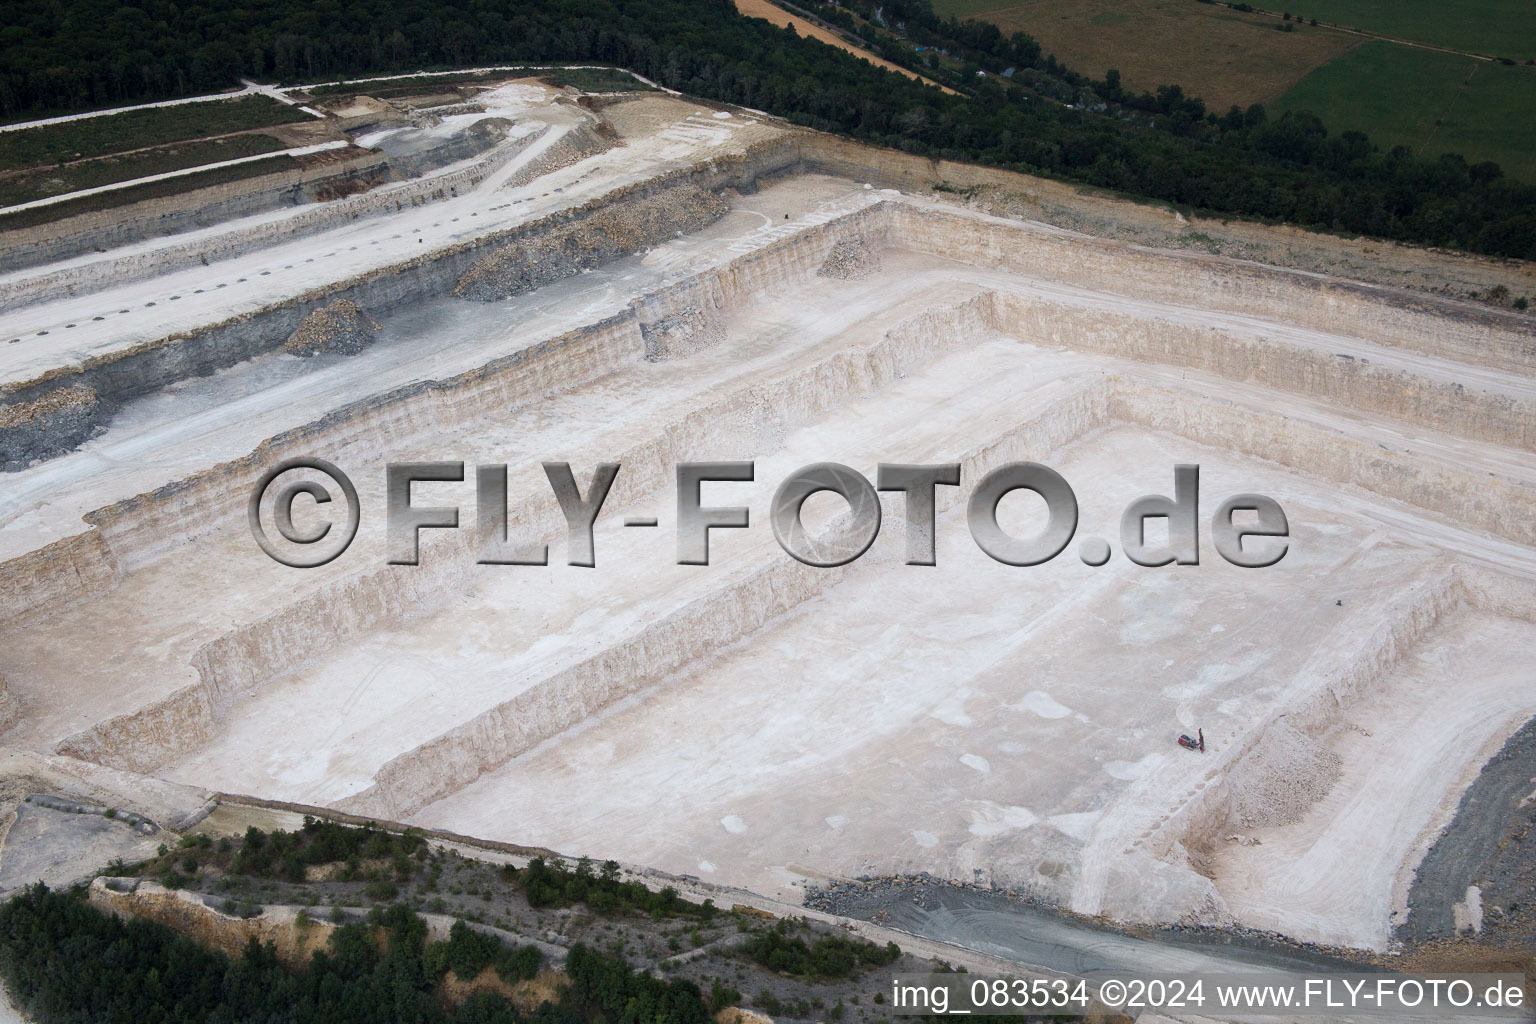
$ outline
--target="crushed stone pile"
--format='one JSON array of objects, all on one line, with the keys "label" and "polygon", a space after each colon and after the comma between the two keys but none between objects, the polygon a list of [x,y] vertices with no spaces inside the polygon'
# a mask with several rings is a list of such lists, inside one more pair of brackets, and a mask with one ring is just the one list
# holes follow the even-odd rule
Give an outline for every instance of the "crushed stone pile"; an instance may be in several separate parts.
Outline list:
[{"label": "crushed stone pile", "polygon": [[93,434],[104,409],[94,388],[81,382],[54,388],[35,399],[0,406],[0,462],[7,470],[21,468],[34,459],[51,457],[71,450]]},{"label": "crushed stone pile", "polygon": [[819,277],[843,280],[861,280],[880,270],[881,262],[878,252],[872,249],[862,237],[854,237],[836,243],[817,273]]},{"label": "crushed stone pile", "polygon": [[724,326],[720,318],[709,316],[698,305],[690,305],[682,310],[652,323],[640,324],[648,361],[655,361],[684,357],[702,349],[718,343],[724,339]]},{"label": "crushed stone pile", "polygon": [[285,351],[303,357],[309,357],[325,353],[352,355],[360,353],[372,343],[374,333],[381,329],[381,325],[365,315],[357,303],[347,299],[341,299],[313,311],[304,317],[299,326],[289,337],[284,346]]},{"label": "crushed stone pile", "polygon": [[1240,760],[1228,774],[1228,784],[1232,799],[1234,816],[1246,827],[1276,827],[1299,821],[1332,787],[1339,777],[1341,761],[1338,755],[1312,738],[1281,721],[1268,726],[1262,740],[1250,755]]}]

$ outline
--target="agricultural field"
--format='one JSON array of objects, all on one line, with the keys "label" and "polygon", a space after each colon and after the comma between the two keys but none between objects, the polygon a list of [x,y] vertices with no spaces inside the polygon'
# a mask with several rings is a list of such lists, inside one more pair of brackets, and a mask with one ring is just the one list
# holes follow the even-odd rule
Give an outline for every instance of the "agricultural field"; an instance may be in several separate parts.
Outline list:
[{"label": "agricultural field", "polygon": [[0,172],[0,206],[11,206],[48,197],[220,162],[275,152],[286,148],[285,143],[270,135],[259,133],[243,133],[224,137],[145,149],[122,154],[72,162],[55,166],[41,166],[19,171]]},{"label": "agricultural field", "polygon": [[133,110],[118,114],[64,122],[32,128],[0,132],[0,171],[17,170],[44,164],[92,158],[212,136],[311,120],[308,114],[261,94],[239,99]]},{"label": "agricultural field", "polygon": [[291,156],[279,154],[265,159],[221,166],[174,178],[166,178],[130,185],[120,189],[68,198],[53,204],[0,213],[0,231],[13,230],[36,226],[82,214],[125,206],[142,201],[173,196],[203,188],[227,184],[264,175],[299,170],[299,161]]},{"label": "agricultural field", "polygon": [[1372,40],[1303,78],[1279,100],[1279,110],[1311,110],[1335,133],[1349,129],[1364,130],[1382,148],[1404,144],[1423,157],[1451,151],[1462,154],[1470,163],[1493,159],[1509,176],[1536,182],[1536,136],[1528,128],[1536,119],[1536,68],[1506,65],[1448,53]]},{"label": "agricultural field", "polygon": [[1536,44],[1536,8],[1503,0],[1482,0],[1450,19],[1424,3],[1393,4],[1382,0],[1327,0],[1293,11],[1293,31],[1276,31],[1281,23],[1272,14],[1239,12],[1224,5],[1183,0],[1032,0],[998,7],[993,0],[938,0],[934,7],[940,14],[991,21],[1007,32],[1026,31],[1067,66],[1100,79],[1110,67],[1120,70],[1125,88],[1138,92],[1176,83],[1216,111],[1260,102],[1274,111],[1307,110],[1318,115],[1332,133],[1361,129],[1383,148],[1404,144],[1423,157],[1457,151],[1471,163],[1495,160],[1509,176],[1536,182],[1536,134],[1525,129],[1536,120],[1536,67],[1483,60],[1467,55],[1380,40],[1310,22],[1311,18],[1427,43],[1525,60]]},{"label": "agricultural field", "polygon": [[[0,207],[10,207],[42,199],[193,168],[282,151],[311,138],[312,116],[262,94],[239,98],[136,110],[0,132]],[[121,204],[126,196],[115,194],[106,200],[96,196],[91,208]],[[276,169],[259,161],[260,174]],[[259,172],[244,168],[235,178]],[[191,184],[184,180],[175,185],[179,189]]]},{"label": "agricultural field", "polygon": [[1120,70],[1124,87],[1135,92],[1153,91],[1161,84],[1179,84],[1189,94],[1202,97],[1210,109],[1224,111],[1232,104],[1268,103],[1278,98],[1307,73],[1330,62],[1361,43],[1359,36],[1305,27],[1288,33],[1277,31],[1275,19],[1191,0],[1032,0],[1011,4],[994,0],[937,0],[934,9],[943,15],[992,21],[1006,33],[1023,30],[1036,38],[1044,50],[1073,69],[1100,79],[1110,67]]},{"label": "agricultural field", "polygon": [[1519,60],[1536,59],[1536,8],[1526,0],[1466,0],[1455,5],[1453,14],[1445,4],[1419,0],[1308,0],[1304,13],[1319,20],[1382,35],[1442,47]]}]

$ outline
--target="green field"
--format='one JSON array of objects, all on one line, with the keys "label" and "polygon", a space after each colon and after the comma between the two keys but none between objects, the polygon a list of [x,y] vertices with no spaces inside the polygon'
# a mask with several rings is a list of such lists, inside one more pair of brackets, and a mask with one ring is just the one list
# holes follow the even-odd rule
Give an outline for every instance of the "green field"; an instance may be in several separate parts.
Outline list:
[{"label": "green field", "polygon": [[[940,15],[988,19],[1006,32],[1024,30],[1072,69],[1098,77],[1108,68],[1117,67],[1127,88],[1138,92],[1175,82],[1219,112],[1231,104],[1264,103],[1271,111],[1306,110],[1318,115],[1332,133],[1360,129],[1384,150],[1402,144],[1423,157],[1456,151],[1472,163],[1493,160],[1511,177],[1536,183],[1536,66],[1500,63],[1303,24],[1290,33],[1274,33],[1275,19],[1193,0],[933,0]],[[1299,0],[1289,14],[1428,43],[1522,60],[1536,57],[1536,0],[1469,0],[1453,9],[1423,0]],[[1259,0],[1254,7],[1284,11],[1292,0]]]},{"label": "green field", "polygon": [[1276,31],[1277,19],[1260,14],[1239,12],[1225,6],[1181,0],[937,0],[936,12],[989,20],[1005,33],[1024,30],[1038,41],[1043,50],[1076,71],[1101,79],[1110,67],[1120,71],[1123,87],[1133,92],[1153,92],[1160,85],[1179,84],[1187,94],[1201,97],[1210,109],[1224,113],[1230,105],[1271,104],[1309,73],[1363,42],[1359,35],[1305,26],[1288,33]]},{"label": "green field", "polygon": [[[1290,10],[1305,17],[1421,43],[1518,60],[1536,59],[1536,4],[1529,0],[1461,0],[1454,4],[1424,0],[1296,0],[1301,6]],[[1254,3],[1260,7],[1272,8],[1274,3]]]},{"label": "green field", "polygon": [[107,155],[134,149],[155,146],[252,129],[310,120],[310,116],[261,94],[234,100],[214,101],[146,109],[0,133],[0,172]]},{"label": "green field", "polygon": [[7,213],[0,211],[0,231],[34,227],[82,214],[96,212],[143,201],[177,195],[197,189],[226,184],[264,175],[297,170],[300,165],[294,157],[284,155],[126,187],[116,190],[61,201],[55,204]]},{"label": "green field", "polygon": [[955,17],[961,19],[976,18],[983,13],[1008,6],[1008,0],[933,0],[932,6],[935,12],[943,17]]},{"label": "green field", "polygon": [[570,87],[586,92],[605,92],[650,91],[650,87],[641,82],[628,73],[604,68],[566,68],[539,75],[543,80],[555,86]]},{"label": "green field", "polygon": [[140,150],[125,154],[75,162],[62,166],[48,166],[17,172],[0,173],[0,206],[11,206],[47,197],[185,169],[273,152],[286,148],[283,142],[266,134],[248,133]]},{"label": "green field", "polygon": [[1308,110],[1318,115],[1333,133],[1351,129],[1364,131],[1382,148],[1405,144],[1419,155],[1433,156],[1446,152],[1460,152],[1471,164],[1488,159],[1499,163],[1508,176],[1536,183],[1536,68],[1505,65],[1374,40],[1356,48],[1307,75],[1279,100],[1280,110]]},{"label": "green field", "polygon": [[321,85],[306,89],[309,95],[316,97],[366,95],[377,97],[419,95],[435,91],[444,91],[447,87],[467,83],[478,84],[504,79],[513,72],[464,72],[452,74],[432,74],[403,77],[364,78],[346,82]]},{"label": "green field", "polygon": [[[443,75],[423,75],[391,79],[363,79],[345,83],[321,85],[307,91],[314,97],[364,95],[378,98],[395,98],[445,90],[456,85],[500,82],[517,71],[496,72]],[[557,86],[567,86],[590,92],[647,91],[651,89],[626,72],[608,68],[556,68],[552,70],[547,66],[531,66],[527,73]]]}]

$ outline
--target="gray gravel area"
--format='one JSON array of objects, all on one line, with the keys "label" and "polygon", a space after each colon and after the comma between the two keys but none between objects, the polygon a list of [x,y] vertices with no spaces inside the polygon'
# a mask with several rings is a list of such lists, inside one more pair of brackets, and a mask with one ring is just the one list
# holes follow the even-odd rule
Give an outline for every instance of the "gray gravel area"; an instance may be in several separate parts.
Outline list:
[{"label": "gray gravel area", "polygon": [[811,908],[879,923],[1004,958],[1068,974],[1086,976],[1101,973],[1198,971],[1203,972],[1295,971],[1316,973],[1320,967],[1361,973],[1376,969],[1359,961],[1344,958],[1330,950],[1287,942],[1266,933],[1243,929],[1207,929],[1176,926],[1156,929],[1122,930],[1096,920],[1078,917],[1010,895],[919,875],[835,883],[811,891],[804,902]]},{"label": "gray gravel area", "polygon": [[1397,933],[1404,942],[1417,943],[1456,935],[1453,906],[1465,900],[1469,886],[1480,887],[1483,912],[1483,940],[1536,949],[1536,804],[1536,721],[1535,717],[1510,737],[1464,794],[1454,819],[1422,860],[1409,895],[1409,914]]},{"label": "gray gravel area", "polygon": [[129,823],[99,814],[54,809],[33,803],[21,803],[17,809],[17,819],[8,832],[0,856],[0,891],[8,891],[42,880],[55,889],[92,879],[105,864],[119,858],[130,864],[154,856],[164,837],[144,835]]}]

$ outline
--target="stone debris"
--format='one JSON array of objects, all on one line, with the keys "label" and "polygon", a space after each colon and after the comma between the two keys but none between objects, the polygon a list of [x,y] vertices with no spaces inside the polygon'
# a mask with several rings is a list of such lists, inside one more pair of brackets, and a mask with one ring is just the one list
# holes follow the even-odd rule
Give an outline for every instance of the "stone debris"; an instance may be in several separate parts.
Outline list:
[{"label": "stone debris", "polygon": [[872,249],[862,237],[857,236],[836,243],[817,273],[819,277],[843,280],[861,280],[879,271],[881,267],[881,260],[878,252]]},{"label": "stone debris", "polygon": [[33,794],[26,797],[26,803],[70,814],[87,814],[98,815],[118,821],[144,835],[153,835],[160,831],[159,826],[150,819],[126,810],[87,803],[48,794]]},{"label": "stone debris", "polygon": [[55,388],[32,400],[0,406],[0,463],[8,470],[22,468],[34,459],[50,458],[73,449],[93,434],[103,410],[96,391],[88,385],[78,383]]},{"label": "stone debris", "polygon": [[647,361],[655,361],[683,357],[718,343],[724,339],[724,326],[720,317],[707,315],[698,305],[692,305],[653,323],[641,323],[641,332],[645,345]]},{"label": "stone debris", "polygon": [[3,675],[0,675],[0,729],[7,729],[19,720],[22,708],[19,701],[11,692],[8,684]]},{"label": "stone debris", "polygon": [[374,333],[381,329],[381,325],[365,315],[358,304],[348,299],[341,299],[308,313],[285,343],[284,350],[291,354],[306,357],[327,353],[356,356],[372,343]]},{"label": "stone debris", "polygon": [[676,185],[650,194],[599,205],[588,214],[558,229],[512,242],[479,260],[461,277],[453,294],[460,297],[482,301],[497,301],[590,270],[607,261],[640,252],[664,240],[703,229],[724,215],[729,206],[723,196],[692,185]]}]

